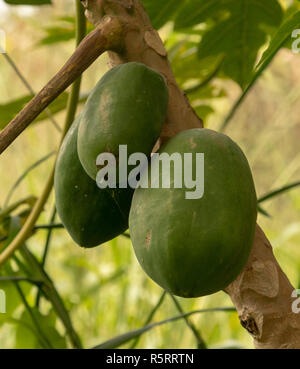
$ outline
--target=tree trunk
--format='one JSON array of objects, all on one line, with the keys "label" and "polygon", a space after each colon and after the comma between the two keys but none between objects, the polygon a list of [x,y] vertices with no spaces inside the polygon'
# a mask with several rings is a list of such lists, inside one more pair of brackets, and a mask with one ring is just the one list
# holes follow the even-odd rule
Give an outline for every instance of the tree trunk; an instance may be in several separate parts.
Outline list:
[{"label": "tree trunk", "polygon": [[[276,261],[270,244],[260,227],[257,225],[254,243],[247,265],[235,281],[228,286],[225,291],[231,298],[238,311],[241,324],[253,337],[256,348],[300,348],[300,315],[292,311],[292,304],[296,297],[292,295],[294,289]],[[183,130],[203,126],[202,122],[195,113],[183,92],[179,89],[172,72],[165,48],[156,30],[152,28],[149,18],[139,0],[83,0],[87,18],[96,26],[100,23],[104,16],[117,16],[124,26],[124,50],[120,53],[110,53],[110,64],[115,65],[131,61],[141,62],[155,69],[164,75],[168,84],[170,92],[170,99],[167,120],[164,126],[161,138],[163,142]]]}]

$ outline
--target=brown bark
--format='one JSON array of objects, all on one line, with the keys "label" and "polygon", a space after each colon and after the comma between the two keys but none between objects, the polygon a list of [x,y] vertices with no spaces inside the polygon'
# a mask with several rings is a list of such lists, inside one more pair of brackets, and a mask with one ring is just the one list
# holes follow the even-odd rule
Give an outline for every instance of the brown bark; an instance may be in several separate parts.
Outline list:
[{"label": "brown bark", "polygon": [[272,246],[261,229],[257,224],[254,244],[247,265],[237,279],[226,288],[226,291],[230,296],[237,309],[242,326],[253,336],[256,348],[300,348],[300,315],[292,311],[292,305],[295,300],[292,296],[294,289],[280,267],[275,258],[273,253]]},{"label": "brown bark", "polygon": [[[292,294],[293,288],[274,257],[271,246],[261,229],[257,226],[256,236],[249,260],[245,268],[235,281],[226,289],[237,309],[242,326],[254,337],[254,343],[257,348],[300,348],[300,315],[292,312]],[[202,122],[195,114],[184,94],[178,87],[169,64],[166,51],[158,34],[151,26],[149,19],[139,0],[84,0],[83,4],[86,8],[86,16],[95,26],[99,24],[104,14],[118,16],[124,25],[124,48],[121,53],[110,53],[110,60],[112,65],[133,61],[141,62],[161,72],[166,78],[170,91],[170,101],[167,120],[161,137],[163,141],[183,130],[196,127],[202,127]]]}]

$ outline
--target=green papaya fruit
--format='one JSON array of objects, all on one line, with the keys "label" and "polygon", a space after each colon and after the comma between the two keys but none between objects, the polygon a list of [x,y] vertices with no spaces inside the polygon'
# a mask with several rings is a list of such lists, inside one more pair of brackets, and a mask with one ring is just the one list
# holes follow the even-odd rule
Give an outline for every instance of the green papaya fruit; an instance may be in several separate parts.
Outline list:
[{"label": "green papaya fruit", "polygon": [[149,156],[159,136],[166,117],[168,102],[168,88],[161,74],[140,63],[130,62],[113,68],[104,75],[89,96],[82,113],[78,136],[78,153],[82,165],[91,178],[96,179],[98,170],[96,160],[100,153],[112,153],[118,159],[119,145],[127,145],[128,156],[132,153],[141,152]]},{"label": "green papaya fruit", "polygon": [[82,167],[77,154],[77,137],[80,118],[80,114],[73,123],[66,136],[60,149],[56,164],[54,183],[57,211],[65,227],[75,242],[82,247],[93,247],[108,241],[122,233],[128,228],[128,217],[133,193],[133,189],[101,189],[97,186],[96,182],[89,177]]},{"label": "green papaya fruit", "polygon": [[[248,162],[241,149],[226,135],[207,129],[192,129],[181,132],[166,143],[159,152],[170,155],[192,153],[193,157],[192,167],[194,179],[200,166],[195,159],[196,154],[204,153],[204,169],[202,177],[204,188],[203,194],[197,199],[187,199],[187,192],[191,191],[190,187],[174,188],[174,177],[175,170],[171,171],[171,188],[162,188],[161,181],[166,174],[159,166],[159,178],[155,178],[154,184],[160,180],[158,188],[151,188],[150,180],[152,167],[159,164],[159,160],[154,158],[149,170],[142,175],[142,179],[147,175],[149,188],[138,187],[134,194],[129,219],[130,233],[135,253],[140,264],[147,274],[159,285],[173,294],[183,297],[196,297],[211,294],[223,289],[235,279],[245,265],[253,243],[257,213],[257,199],[251,171]],[[184,165],[184,172],[188,171],[188,166]]]}]

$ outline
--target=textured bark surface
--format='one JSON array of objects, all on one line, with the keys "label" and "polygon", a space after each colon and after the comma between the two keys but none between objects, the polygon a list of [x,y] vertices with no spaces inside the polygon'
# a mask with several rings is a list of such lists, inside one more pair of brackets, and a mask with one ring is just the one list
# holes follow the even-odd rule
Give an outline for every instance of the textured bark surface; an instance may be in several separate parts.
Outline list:
[{"label": "textured bark surface", "polygon": [[300,348],[300,315],[292,312],[292,305],[296,298],[291,296],[294,289],[276,261],[272,250],[272,246],[259,226],[257,224],[254,244],[247,264],[242,272],[234,282],[226,288],[226,292],[229,294],[239,313],[239,317],[242,325],[253,337],[256,348]]},{"label": "textured bark surface", "polygon": [[[226,289],[237,309],[242,326],[253,336],[255,347],[260,348],[300,348],[300,314],[292,313],[292,303],[296,299],[292,297],[293,288],[278,264],[273,254],[271,245],[258,225],[252,251],[246,267],[234,282]],[[177,85],[167,58],[167,54],[158,33],[152,28],[148,17],[141,5],[139,0],[86,0],[82,2],[86,9],[86,16],[95,26],[99,24],[104,15],[111,15],[118,16],[124,25],[124,48],[121,53],[110,53],[110,60],[112,65],[133,61],[141,62],[161,72],[166,78],[170,91],[170,101],[167,120],[161,138],[163,142],[183,130],[202,126],[202,122],[195,114],[184,94]]]}]

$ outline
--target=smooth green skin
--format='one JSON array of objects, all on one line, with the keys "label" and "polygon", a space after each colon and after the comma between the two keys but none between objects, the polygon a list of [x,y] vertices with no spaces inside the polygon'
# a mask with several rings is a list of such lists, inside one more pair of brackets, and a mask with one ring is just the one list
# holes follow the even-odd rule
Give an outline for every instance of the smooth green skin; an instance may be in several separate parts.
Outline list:
[{"label": "smooth green skin", "polygon": [[117,159],[119,151],[119,145],[127,145],[128,155],[139,152],[149,155],[159,136],[166,118],[168,103],[168,88],[161,74],[140,63],[130,62],[113,68],[104,75],[91,93],[83,110],[78,136],[78,153],[82,165],[91,178],[96,179],[98,169],[96,165],[96,160],[99,154],[106,152],[113,153]]},{"label": "smooth green skin", "polygon": [[[159,285],[173,294],[183,297],[196,297],[211,294],[223,289],[235,279],[245,265],[253,243],[257,213],[257,202],[254,184],[248,162],[240,148],[228,136],[206,129],[193,129],[182,132],[170,140],[161,148],[160,152],[173,153],[205,153],[204,176],[205,192],[201,199],[185,200],[186,188],[178,189],[147,189],[137,188],[134,194],[129,220],[130,233],[134,249],[138,260],[145,272]],[[193,173],[195,173],[195,156],[194,160]]]},{"label": "smooth green skin", "polygon": [[93,247],[110,240],[122,233],[128,228],[128,217],[133,193],[133,189],[101,189],[97,187],[96,182],[89,177],[82,167],[77,154],[77,137],[80,115],[75,120],[65,138],[60,150],[56,164],[54,183],[57,210],[63,224],[75,242],[82,247]]}]

